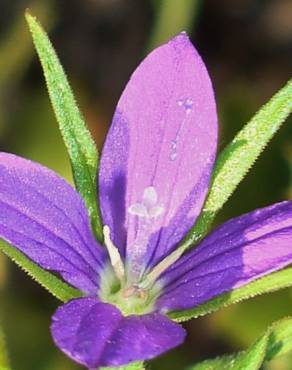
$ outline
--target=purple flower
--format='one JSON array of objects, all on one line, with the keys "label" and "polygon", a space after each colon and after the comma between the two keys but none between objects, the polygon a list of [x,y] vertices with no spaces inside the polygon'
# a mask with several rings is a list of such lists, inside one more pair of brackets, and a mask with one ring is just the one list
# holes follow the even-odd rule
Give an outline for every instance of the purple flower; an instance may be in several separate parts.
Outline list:
[{"label": "purple flower", "polygon": [[227,222],[204,239],[197,248],[185,254],[168,268],[162,261],[174,250],[198,217],[207,193],[216,151],[217,135],[217,119],[213,90],[204,64],[185,34],[180,34],[168,43],[157,49],[147,57],[133,74],[119,102],[102,152],[98,187],[104,230],[104,247],[95,240],[89,223],[87,211],[79,194],[59,176],[37,164],[7,153],[0,153],[0,236],[43,268],[60,274],[65,281],[83,292],[84,297],[72,300],[60,307],[53,317],[52,334],[56,345],[74,360],[90,368],[122,365],[133,361],[150,359],[182,343],[185,337],[185,330],[166,316],[168,312],[192,308],[224,292],[234,289],[291,263],[292,259],[292,202],[287,201],[255,211]]}]

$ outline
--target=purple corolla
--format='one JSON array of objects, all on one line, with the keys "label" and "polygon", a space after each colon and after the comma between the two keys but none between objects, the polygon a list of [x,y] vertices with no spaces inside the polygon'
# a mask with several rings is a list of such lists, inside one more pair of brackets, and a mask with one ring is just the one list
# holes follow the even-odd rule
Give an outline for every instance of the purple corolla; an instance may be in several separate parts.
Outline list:
[{"label": "purple corolla", "polygon": [[229,221],[218,228],[200,242],[199,246],[169,264],[163,262],[176,248],[200,214],[207,192],[216,152],[217,136],[217,121],[215,101],[210,80],[204,64],[186,35],[182,33],[150,54],[134,72],[118,104],[101,156],[98,190],[104,230],[104,245],[99,244],[93,236],[84,202],[76,191],[58,175],[35,163],[7,153],[0,153],[0,236],[43,268],[60,274],[64,280],[84,293],[82,298],[74,299],[61,306],[54,315],[51,330],[56,345],[70,357],[89,368],[105,366],[119,366],[134,361],[150,359],[182,343],[185,337],[185,330],[167,317],[167,313],[177,310],[189,309],[291,263],[292,259],[292,201],[286,201],[247,214]]}]

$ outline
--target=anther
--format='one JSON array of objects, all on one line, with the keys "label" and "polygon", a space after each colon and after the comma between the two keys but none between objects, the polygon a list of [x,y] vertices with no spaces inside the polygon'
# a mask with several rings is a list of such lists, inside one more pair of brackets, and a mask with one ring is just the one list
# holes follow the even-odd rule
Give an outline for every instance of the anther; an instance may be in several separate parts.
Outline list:
[{"label": "anther", "polygon": [[108,225],[103,226],[104,241],[105,245],[108,251],[111,263],[117,277],[121,282],[123,282],[125,277],[125,270],[124,265],[119,252],[117,248],[113,243],[111,240],[110,235],[110,229]]}]

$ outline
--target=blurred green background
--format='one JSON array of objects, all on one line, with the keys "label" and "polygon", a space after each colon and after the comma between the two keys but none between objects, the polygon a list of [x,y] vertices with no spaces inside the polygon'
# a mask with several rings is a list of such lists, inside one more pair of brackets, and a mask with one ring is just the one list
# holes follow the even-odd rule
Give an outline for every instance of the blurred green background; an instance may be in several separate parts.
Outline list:
[{"label": "blurred green background", "polygon": [[[0,0],[0,143],[1,149],[38,161],[60,173],[71,181],[69,163],[50,105],[41,71],[23,16],[25,9],[29,8],[37,16],[48,31],[72,84],[80,106],[100,149],[117,100],[131,73],[147,52],[182,30],[188,30],[194,43],[204,59],[213,81],[217,99],[221,133],[219,148],[223,148],[233,136],[264,102],[283,85],[290,76],[292,60],[292,0],[179,0],[138,0],[34,0]],[[9,261],[0,255],[0,320],[3,325],[14,370],[75,370],[80,369],[64,357],[53,345],[49,332],[50,318],[59,303]],[[151,369],[182,370],[185,365],[213,356],[247,347],[266,326],[276,319],[292,314],[291,306],[292,298],[291,290],[287,290],[254,299],[223,310],[208,317],[191,321],[185,325],[189,334],[185,345],[154,361]],[[290,118],[268,147],[222,212],[218,222],[251,210],[292,196],[292,130]],[[269,369],[292,370],[292,356],[286,356],[269,365]]]}]

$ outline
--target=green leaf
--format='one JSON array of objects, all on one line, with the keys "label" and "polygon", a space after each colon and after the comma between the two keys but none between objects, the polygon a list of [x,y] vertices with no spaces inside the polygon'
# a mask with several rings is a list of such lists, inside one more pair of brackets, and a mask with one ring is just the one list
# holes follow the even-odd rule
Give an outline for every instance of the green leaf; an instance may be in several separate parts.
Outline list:
[{"label": "green leaf", "polygon": [[44,73],[52,105],[66,146],[69,154],[75,183],[77,189],[83,198],[88,209],[93,231],[98,239],[102,241],[103,236],[102,231],[102,227],[97,200],[96,188],[97,184],[98,153],[94,142],[87,128],[74,98],[71,88],[53,47],[47,35],[35,18],[27,12],[26,17],[33,39]]},{"label": "green leaf", "polygon": [[44,270],[30,260],[26,257],[14,247],[11,246],[4,241],[0,239],[0,250],[3,252],[19,266],[30,276],[41,285],[57,298],[62,301],[65,302],[73,298],[81,297],[81,293],[79,290],[75,289],[68,285],[64,282],[59,279],[54,275]]},{"label": "green leaf", "polygon": [[223,294],[209,301],[190,310],[173,312],[169,314],[170,318],[178,322],[182,322],[217,311],[219,309],[230,305],[256,296],[292,286],[292,267],[278,271],[254,281],[244,286],[229,292]]},{"label": "green leaf", "polygon": [[292,111],[292,79],[286,85],[273,96],[243,128],[223,151],[217,160],[213,174],[210,190],[204,207],[198,220],[185,239],[179,250],[183,251],[190,247],[204,236],[208,231],[216,215],[235,190],[261,153],[284,121]]},{"label": "green leaf", "polygon": [[275,358],[286,353],[292,349],[292,318],[287,318],[279,321],[270,326],[262,336],[252,344],[248,350],[237,353],[238,354],[227,355],[213,359],[204,361],[187,369],[190,370],[222,370],[226,369],[237,370],[243,369],[248,370],[259,370],[263,364],[270,361]]}]

